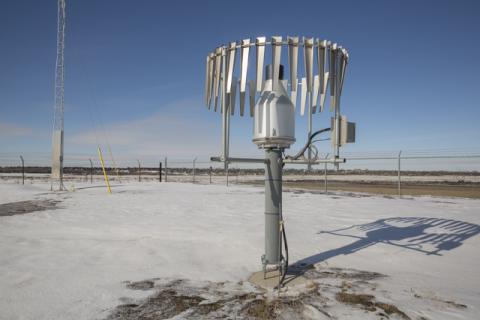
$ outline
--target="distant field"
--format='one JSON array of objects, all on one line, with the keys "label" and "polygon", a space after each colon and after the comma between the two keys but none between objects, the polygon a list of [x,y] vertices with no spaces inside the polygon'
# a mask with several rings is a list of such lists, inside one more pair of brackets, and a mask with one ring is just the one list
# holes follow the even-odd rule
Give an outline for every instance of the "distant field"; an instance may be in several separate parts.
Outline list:
[{"label": "distant field", "polygon": [[[406,173],[401,178],[402,195],[409,196],[425,196],[458,197],[480,199],[480,177],[477,173],[465,172],[453,173],[431,172],[416,172],[414,173]],[[355,173],[328,173],[328,191],[337,191],[358,192],[394,196],[398,195],[397,182],[397,176],[391,173],[374,172],[361,174]],[[302,189],[323,192],[325,191],[324,176],[319,174],[284,174],[284,188]],[[229,184],[240,184],[259,185],[263,184],[264,177],[262,173],[254,174],[248,174],[232,171],[229,177]],[[191,170],[168,172],[168,182],[193,182],[193,176]],[[86,174],[65,174],[65,183],[73,187],[80,182],[89,182],[90,176]],[[49,173],[27,173],[26,178],[27,185],[49,180]],[[138,181],[138,173],[134,174],[116,176],[112,172],[109,176],[112,183]],[[0,173],[0,180],[12,183],[21,183],[21,173]],[[198,170],[195,179],[195,183],[210,184],[210,177],[207,172]],[[223,173],[217,171],[212,174],[211,184],[226,184],[226,177]],[[146,171],[142,172],[141,181],[159,181],[158,172]],[[103,176],[96,173],[93,177],[94,182],[103,181]],[[165,175],[162,175],[162,181],[165,181]]]},{"label": "distant field", "polygon": [[[434,184],[420,183],[415,184],[411,183],[402,184],[401,195],[420,196],[425,195],[447,197],[459,197],[480,199],[480,184],[476,183],[468,184],[459,184],[437,183]],[[398,190],[396,185],[380,182],[332,181],[328,183],[328,190],[337,190],[355,192],[362,192],[375,194],[392,195],[398,195]],[[311,190],[324,190],[324,181],[311,181],[288,181],[284,183],[285,187],[306,189]]]}]

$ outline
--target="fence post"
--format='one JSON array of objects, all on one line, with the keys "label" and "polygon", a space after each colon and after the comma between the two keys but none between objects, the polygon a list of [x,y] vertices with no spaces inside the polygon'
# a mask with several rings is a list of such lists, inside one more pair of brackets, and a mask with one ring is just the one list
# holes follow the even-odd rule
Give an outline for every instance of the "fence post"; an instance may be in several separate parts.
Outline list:
[{"label": "fence post", "polygon": [[[327,162],[325,162],[324,167],[324,192],[325,194],[328,192],[328,188],[327,171],[327,164],[328,166]],[[327,152],[327,156],[326,154],[325,159],[327,159],[329,155]]]},{"label": "fence post", "polygon": [[226,171],[226,186],[229,186],[229,167],[227,166],[225,173]]},{"label": "fence post", "polygon": [[89,157],[90,167],[90,181],[92,185],[93,182],[93,163],[91,159]]},{"label": "fence post", "polygon": [[160,160],[159,165],[159,182],[162,182],[162,163]]},{"label": "fence post", "polygon": [[168,171],[167,173],[168,166],[167,157],[165,157],[165,182],[169,181],[168,180]]},{"label": "fence post", "polygon": [[195,183],[195,173],[196,175],[195,164],[197,159],[196,156],[193,160],[193,183]]},{"label": "fence post", "polygon": [[138,181],[141,182],[141,164],[139,160],[137,158],[138,168]]},{"label": "fence post", "polygon": [[212,182],[212,168],[210,165],[209,174],[209,181],[211,185]]},{"label": "fence post", "polygon": [[402,151],[399,151],[398,156],[398,197],[401,197],[401,155]]},{"label": "fence post", "polygon": [[24,159],[22,155],[20,155],[20,157],[22,165],[22,185],[24,185],[25,179],[25,172],[24,163]]}]

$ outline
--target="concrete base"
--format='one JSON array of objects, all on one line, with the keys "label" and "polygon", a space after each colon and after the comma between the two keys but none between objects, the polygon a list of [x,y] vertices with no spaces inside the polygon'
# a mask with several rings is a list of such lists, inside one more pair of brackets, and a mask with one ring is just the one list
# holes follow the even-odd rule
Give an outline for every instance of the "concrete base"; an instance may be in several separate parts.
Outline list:
[{"label": "concrete base", "polygon": [[[278,270],[268,271],[266,274],[265,280],[263,271],[259,271],[254,273],[249,277],[248,281],[253,284],[264,289],[273,289],[277,287],[280,279],[280,275]],[[305,277],[298,275],[291,275],[287,274],[285,278],[283,287],[291,287],[304,284],[308,281]]]}]

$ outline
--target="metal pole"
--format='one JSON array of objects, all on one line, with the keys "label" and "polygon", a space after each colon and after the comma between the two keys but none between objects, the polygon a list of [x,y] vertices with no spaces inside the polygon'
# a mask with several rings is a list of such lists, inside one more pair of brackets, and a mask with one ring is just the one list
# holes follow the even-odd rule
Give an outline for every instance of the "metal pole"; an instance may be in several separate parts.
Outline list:
[{"label": "metal pole", "polygon": [[[338,90],[338,86],[339,82],[338,79],[339,73],[337,69],[337,66],[335,64],[333,78],[332,80],[335,81],[334,92],[334,99],[335,114],[334,118],[335,122],[335,138],[334,157],[339,159],[340,155],[340,126],[341,122],[340,99],[340,95]],[[338,172],[339,169],[339,163],[335,163],[335,167]],[[336,50],[333,54],[337,55],[337,54]],[[335,61],[337,60],[336,58]]]},{"label": "metal pole", "polygon": [[[327,167],[328,163],[326,162],[325,161],[324,170],[324,191],[326,195],[328,191],[328,187],[327,172]],[[327,159],[329,155],[328,153],[325,157],[325,159]]]},{"label": "metal pole", "polygon": [[212,168],[210,165],[209,175],[210,185],[212,182]]},{"label": "metal pole", "polygon": [[268,160],[265,166],[265,253],[262,257],[262,262],[265,273],[267,265],[274,264],[280,267],[281,263],[281,237],[279,225],[280,223],[280,214],[282,199],[282,151],[279,149],[265,149],[265,158]]},{"label": "metal pole", "polygon": [[138,181],[141,182],[141,164],[139,160],[137,158],[138,168]]},{"label": "metal pole", "polygon": [[22,165],[22,185],[24,185],[25,179],[25,172],[24,163],[24,159],[22,155],[20,155],[20,157]]},{"label": "metal pole", "polygon": [[195,173],[196,175],[195,165],[197,158],[194,158],[193,161],[193,183],[195,183]]},{"label": "metal pole", "polygon": [[221,73],[222,77],[221,88],[222,86],[221,93],[221,111],[223,112],[222,123],[222,154],[224,162],[224,170],[227,171],[228,169],[228,163],[226,160],[228,157],[228,119],[229,111],[227,107],[227,85],[226,72],[227,74],[226,65],[226,49],[222,49],[222,68]]},{"label": "metal pole", "polygon": [[162,162],[159,162],[159,182],[162,182]]},{"label": "metal pole", "polygon": [[93,182],[93,163],[91,159],[89,159],[90,165],[90,181],[92,185]]},{"label": "metal pole", "polygon": [[226,186],[229,186],[229,168],[227,164],[226,167]]},{"label": "metal pole", "polygon": [[[311,90],[309,98],[308,120],[308,138],[309,140],[312,134],[312,110],[313,94],[313,90]],[[308,150],[308,160],[310,163],[312,154],[311,153],[311,149],[309,145]],[[309,173],[310,173],[312,169],[312,165],[309,163],[307,167]]]},{"label": "metal pole", "polygon": [[399,151],[398,156],[398,197],[401,197],[401,155],[402,151]]},{"label": "metal pole", "polygon": [[167,157],[165,157],[165,182],[169,181],[168,180],[168,176],[167,167],[168,166]]}]

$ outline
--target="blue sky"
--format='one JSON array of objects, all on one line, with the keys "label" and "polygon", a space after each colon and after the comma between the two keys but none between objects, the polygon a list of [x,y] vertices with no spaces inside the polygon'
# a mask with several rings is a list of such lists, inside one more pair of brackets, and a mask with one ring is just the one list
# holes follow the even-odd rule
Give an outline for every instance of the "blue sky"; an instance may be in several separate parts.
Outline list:
[{"label": "blue sky", "polygon": [[[480,1],[168,1],[121,1],[67,0],[65,99],[65,136],[67,153],[94,153],[97,142],[104,143],[103,126],[115,153],[127,156],[205,156],[217,154],[220,148],[220,115],[207,111],[203,105],[205,55],[219,44],[256,36],[289,35],[310,36],[331,39],[348,48],[351,57],[342,98],[342,112],[357,123],[357,143],[345,147],[346,151],[355,152],[384,150],[449,149],[480,149],[479,63],[480,35]],[[0,152],[49,152],[51,140],[56,40],[56,0],[2,0],[0,7]],[[253,155],[259,153],[251,142],[252,120],[235,116],[232,120],[232,153],[239,155]],[[298,116],[296,149],[304,141],[306,118]],[[328,125],[329,113],[314,115],[314,127],[319,128]],[[324,143],[319,150],[329,152],[330,144]]]}]

